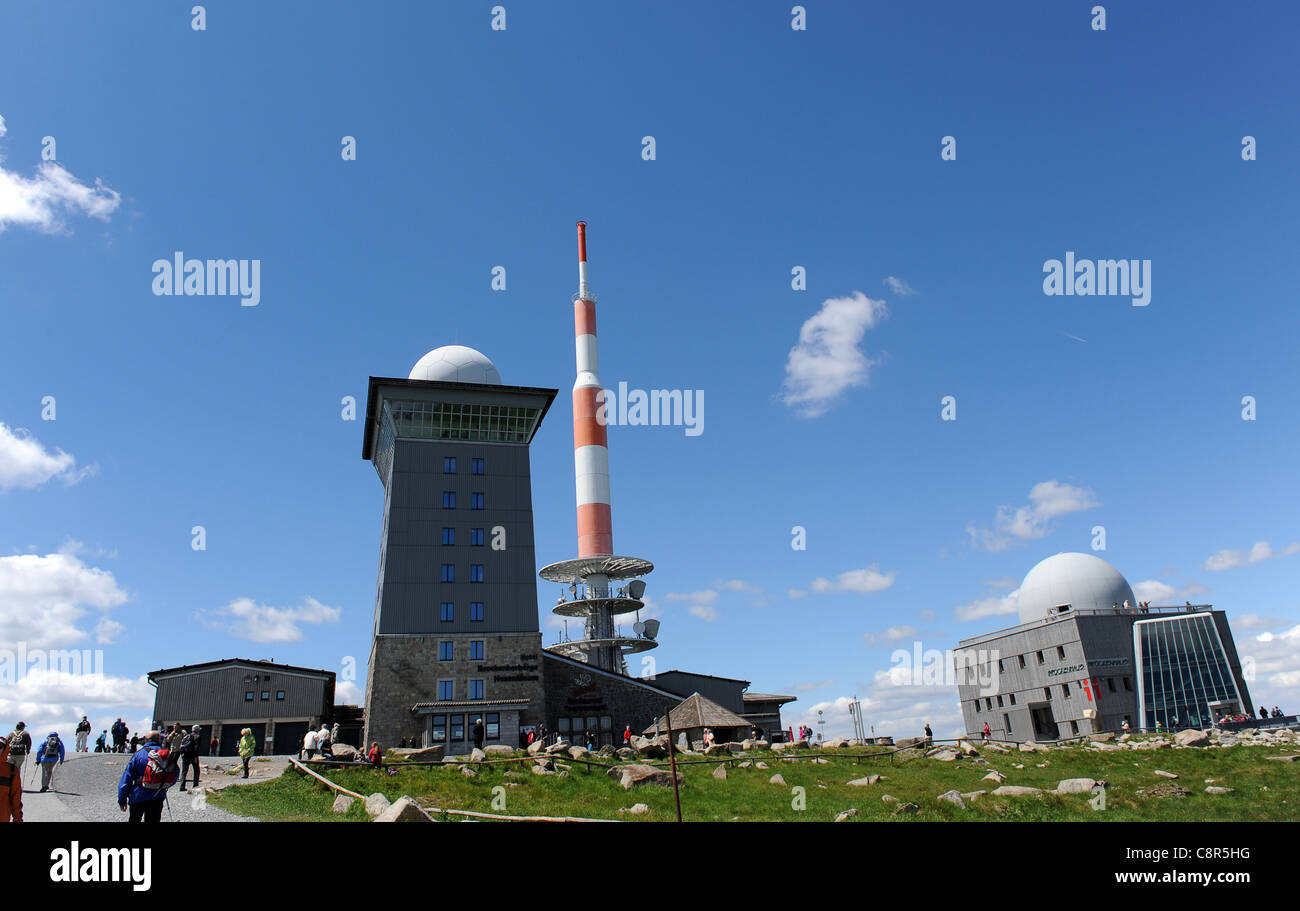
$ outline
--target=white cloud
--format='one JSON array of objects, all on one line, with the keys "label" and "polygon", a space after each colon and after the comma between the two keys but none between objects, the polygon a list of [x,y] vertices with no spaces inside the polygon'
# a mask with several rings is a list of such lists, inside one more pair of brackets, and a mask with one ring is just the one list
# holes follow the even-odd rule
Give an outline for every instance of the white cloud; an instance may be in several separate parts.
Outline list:
[{"label": "white cloud", "polygon": [[336,682],[335,691],[335,705],[364,705],[364,690],[354,682],[348,681]]},{"label": "white cloud", "polygon": [[919,634],[915,628],[909,625],[896,625],[880,633],[863,633],[863,641],[868,645],[880,644],[899,641],[903,639],[916,638]]},{"label": "white cloud", "polygon": [[[1296,702],[1300,701],[1300,624],[1278,633],[1265,632],[1238,642],[1238,651],[1251,695],[1257,706],[1261,704],[1268,706],[1279,704],[1294,714]],[[1241,625],[1239,619],[1231,621],[1234,626]]]},{"label": "white cloud", "polygon": [[1172,586],[1157,580],[1146,580],[1137,583],[1132,586],[1135,597],[1140,602],[1152,601],[1158,604],[1171,604],[1175,595],[1176,589]]},{"label": "white cloud", "polygon": [[76,471],[76,457],[59,449],[49,452],[23,428],[12,428],[0,421],[0,491],[22,488],[31,489],[42,485],[53,479],[58,479],[71,486],[97,470],[97,466],[92,465]]},{"label": "white cloud", "polygon": [[892,276],[888,276],[883,283],[887,286],[896,294],[900,296],[911,296],[917,294],[915,290],[911,288],[905,280]]},{"label": "white cloud", "polygon": [[136,678],[120,677],[103,674],[92,676],[42,668],[22,675],[12,684],[0,687],[0,715],[10,727],[18,720],[26,721],[34,738],[42,737],[51,730],[60,732],[68,749],[72,749],[76,724],[83,714],[90,717],[94,727],[90,739],[91,744],[100,731],[108,728],[117,717],[130,718],[133,714],[142,713],[134,722],[128,721],[134,731],[146,729],[154,701],[155,690],[143,675]]},{"label": "white cloud", "polygon": [[248,598],[238,598],[215,610],[199,613],[199,621],[211,628],[223,630],[236,637],[255,642],[296,642],[302,639],[300,624],[336,623],[342,614],[341,609],[327,606],[307,596],[301,606],[283,608],[260,604]]},{"label": "white cloud", "polygon": [[[82,214],[106,221],[121,203],[120,194],[105,185],[101,179],[96,178],[93,186],[83,183],[56,162],[50,161],[38,163],[34,177],[26,178],[4,167],[4,158],[0,156],[0,233],[11,225],[32,228],[43,233],[58,233],[65,230],[65,218],[70,214]],[[7,132],[0,117],[0,138]]]},{"label": "white cloud", "polygon": [[[916,686],[904,681],[904,676],[891,674],[887,671],[876,671],[872,680],[867,695],[861,698],[864,720],[876,736],[911,737],[923,736],[925,724],[930,723],[936,738],[950,738],[965,733],[956,686],[943,685]],[[847,709],[852,697],[842,696],[812,705],[800,714],[782,720],[792,727],[807,723],[816,731],[821,730],[817,722],[825,719],[824,733],[826,739],[853,735],[852,721]],[[819,720],[818,710],[824,713]]]},{"label": "white cloud", "polygon": [[1261,562],[1272,558],[1291,555],[1300,552],[1300,542],[1292,543],[1279,552],[1274,552],[1269,542],[1260,541],[1254,544],[1250,551],[1224,549],[1216,552],[1205,561],[1203,568],[1209,571],[1222,571]]},{"label": "white cloud", "polygon": [[1247,630],[1264,630],[1283,625],[1286,621],[1280,619],[1263,617],[1254,613],[1239,615],[1232,619],[1231,624],[1235,628]]},{"label": "white cloud", "polygon": [[716,583],[716,587],[720,590],[753,593],[762,593],[759,587],[740,579],[735,579]]},{"label": "white cloud", "polygon": [[[83,642],[90,634],[78,624],[88,609],[106,611],[125,602],[127,598],[110,572],[87,566],[73,553],[60,552],[46,555],[29,554],[0,557],[0,643],[10,644],[25,643],[28,648],[59,648]],[[120,624],[108,620],[107,632],[120,631]]]},{"label": "white cloud", "polygon": [[695,604],[688,609],[690,613],[700,619],[710,622],[716,620],[718,615],[716,609],[710,605],[700,604]]},{"label": "white cloud", "polygon": [[826,299],[819,311],[802,324],[797,345],[789,352],[782,394],[783,401],[804,417],[817,417],[829,410],[837,397],[850,388],[866,384],[871,366],[876,365],[858,348],[867,330],[874,328],[888,312],[884,302],[872,300],[856,290],[851,297]]},{"label": "white cloud", "polygon": [[1043,537],[1050,532],[1046,522],[1059,516],[1096,507],[1092,492],[1085,488],[1050,480],[1036,484],[1029,493],[1030,504],[1018,507],[1004,505],[999,507],[995,521],[995,530],[977,528],[968,525],[967,531],[974,545],[990,551],[1002,551],[1014,544]]},{"label": "white cloud", "polygon": [[115,643],[117,638],[125,629],[124,625],[107,617],[103,617],[97,623],[94,630],[96,644],[103,645],[110,645]]},{"label": "white cloud", "polygon": [[7,132],[7,128],[3,116],[0,116],[0,137],[3,137]]},{"label": "white cloud", "polygon": [[971,621],[991,616],[1011,615],[1018,613],[1018,607],[1019,587],[1008,594],[1001,596],[989,596],[958,607],[954,609],[954,616],[961,621]]},{"label": "white cloud", "polygon": [[842,591],[852,591],[864,594],[872,593],[889,588],[894,582],[897,572],[881,573],[875,565],[863,569],[851,570],[840,574],[834,582],[824,578],[816,578],[812,584],[813,591],[819,593]]},{"label": "white cloud", "polygon": [[833,679],[828,679],[821,681],[814,681],[800,682],[791,685],[787,688],[795,692],[807,692],[832,686],[837,682]]},{"label": "white cloud", "polygon": [[805,597],[809,592],[792,588],[788,590],[788,597],[793,600],[797,600]]}]

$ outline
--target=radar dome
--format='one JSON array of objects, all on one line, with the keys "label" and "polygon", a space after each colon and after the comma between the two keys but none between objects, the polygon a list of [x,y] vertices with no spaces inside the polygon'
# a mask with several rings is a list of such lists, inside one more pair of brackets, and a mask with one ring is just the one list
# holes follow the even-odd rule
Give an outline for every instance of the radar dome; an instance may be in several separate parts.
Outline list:
[{"label": "radar dome", "polygon": [[1020,622],[1027,623],[1044,619],[1058,606],[1069,604],[1072,612],[1110,611],[1116,603],[1122,607],[1126,599],[1133,607],[1137,604],[1130,585],[1112,565],[1094,555],[1081,553],[1060,553],[1043,560],[1033,567],[1025,577],[1019,590],[1018,603]]},{"label": "radar dome", "polygon": [[437,348],[428,352],[413,367],[408,378],[414,380],[438,381],[501,385],[501,377],[494,365],[484,354],[472,348],[456,345],[450,345]]}]

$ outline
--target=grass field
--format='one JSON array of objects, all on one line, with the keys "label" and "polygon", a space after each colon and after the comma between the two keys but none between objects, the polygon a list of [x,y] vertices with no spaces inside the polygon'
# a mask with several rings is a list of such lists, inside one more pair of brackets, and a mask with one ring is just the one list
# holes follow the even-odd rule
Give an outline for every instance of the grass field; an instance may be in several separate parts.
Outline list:
[{"label": "grass field", "polygon": [[[832,821],[839,812],[856,807],[854,820],[941,821],[1286,821],[1300,819],[1300,763],[1270,761],[1266,757],[1296,752],[1293,748],[1254,746],[1095,752],[1076,745],[1041,753],[983,754],[986,765],[967,758],[945,763],[910,752],[891,758],[871,749],[800,751],[797,761],[783,760],[779,753],[751,752],[723,761],[683,765],[682,814],[685,821]],[[606,773],[613,760],[586,773],[581,763],[573,763],[568,776],[531,774],[527,764],[479,766],[477,778],[467,778],[454,766],[395,766],[395,776],[369,768],[348,768],[327,773],[335,783],[362,794],[382,793],[392,801],[405,794],[428,806],[513,815],[569,816],[636,821],[669,821],[675,819],[673,790],[651,785],[626,791]],[[291,768],[278,780],[220,791],[210,799],[224,810],[269,821],[362,821],[369,819],[358,801],[346,815],[331,812],[334,791]],[[1006,784],[1053,790],[1062,778],[1091,778],[1107,782],[1105,809],[1092,809],[1087,794],[980,797],[961,808],[936,798],[946,791],[992,790],[998,783],[980,780],[993,769],[1003,773]],[[1188,796],[1141,796],[1138,791],[1170,783],[1192,791]],[[850,786],[846,782],[872,774],[884,776],[876,785]],[[617,812],[640,801],[651,810],[641,817]],[[1234,791],[1227,794],[1206,794],[1207,778]],[[918,812],[894,815],[901,802],[917,804]],[[743,760],[766,762],[768,769],[734,767]],[[728,764],[726,781],[713,779],[713,771],[721,764]],[[1157,769],[1180,775],[1176,782],[1154,774]],[[779,772],[786,785],[768,783]],[[824,764],[811,761],[821,754],[829,760]],[[899,803],[881,801],[887,793]]]}]

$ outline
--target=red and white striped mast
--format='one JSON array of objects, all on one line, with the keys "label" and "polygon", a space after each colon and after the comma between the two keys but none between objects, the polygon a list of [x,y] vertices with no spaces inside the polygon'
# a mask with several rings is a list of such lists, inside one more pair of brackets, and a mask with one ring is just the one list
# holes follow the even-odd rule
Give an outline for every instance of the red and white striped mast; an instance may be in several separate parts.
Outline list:
[{"label": "red and white striped mast", "polygon": [[573,388],[574,447],[579,557],[613,555],[608,446],[605,424],[598,417],[601,404],[598,400],[602,387],[599,377],[595,307],[588,283],[586,241],[586,223],[580,220],[577,224],[579,255],[579,290],[574,303],[576,364],[577,372]]}]

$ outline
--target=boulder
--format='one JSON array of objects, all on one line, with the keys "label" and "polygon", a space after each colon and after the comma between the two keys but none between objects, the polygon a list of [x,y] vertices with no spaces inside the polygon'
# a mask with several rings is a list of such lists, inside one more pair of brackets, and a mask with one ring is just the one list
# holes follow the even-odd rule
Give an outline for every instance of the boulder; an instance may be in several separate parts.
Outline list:
[{"label": "boulder", "polygon": [[994,796],[1029,796],[1043,793],[1041,789],[1030,787],[1004,785],[995,789],[990,793]]},{"label": "boulder", "polygon": [[948,802],[960,808],[965,809],[965,804],[961,795],[957,790],[950,790],[936,797],[937,800]]},{"label": "boulder", "polygon": [[825,748],[842,748],[850,746],[850,743],[848,739],[844,737],[840,737],[833,740],[824,742],[822,746]]},{"label": "boulder", "polygon": [[916,803],[907,802],[899,805],[894,811],[894,815],[916,815],[919,811],[919,807]]},{"label": "boulder", "polygon": [[758,769],[762,769],[764,770],[770,768],[766,763],[761,761],[754,762],[754,767]]},{"label": "boulder", "polygon": [[801,740],[787,745],[787,749],[809,749],[811,744],[806,740]]},{"label": "boulder", "polygon": [[746,760],[738,763],[738,768],[749,768],[753,765],[753,761]]},{"label": "boulder", "polygon": [[571,746],[567,751],[568,755],[573,759],[585,759],[590,755],[589,751],[584,747],[576,746]]},{"label": "boulder", "polygon": [[512,748],[502,744],[489,745],[484,748],[484,752],[490,756],[511,756],[516,751]]},{"label": "boulder", "polygon": [[1234,792],[1235,789],[1221,786],[1208,786],[1204,789],[1207,794],[1226,794]]},{"label": "boulder", "polygon": [[377,816],[392,805],[383,793],[374,793],[365,798],[365,808],[367,813],[372,816]]},{"label": "boulder", "polygon": [[332,752],[335,759],[339,761],[345,761],[349,762],[354,761],[358,751],[355,747],[341,743],[332,745]]},{"label": "boulder", "polygon": [[468,766],[462,766],[460,770],[462,775],[467,778],[475,778],[478,774],[476,770]]},{"label": "boulder", "polygon": [[1282,755],[1278,756],[1272,756],[1266,758],[1271,761],[1292,762],[1300,761],[1300,755]]},{"label": "boulder", "polygon": [[991,742],[983,745],[984,750],[1004,755],[1010,754],[1012,751],[1004,746]]},{"label": "boulder", "polygon": [[567,751],[570,745],[567,741],[559,741],[558,742],[549,746],[544,748],[544,752],[549,755],[553,755],[557,753],[562,753]]},{"label": "boulder", "polygon": [[1206,746],[1209,742],[1209,736],[1203,731],[1192,729],[1181,731],[1174,735],[1174,742],[1180,746],[1189,747],[1199,747]]},{"label": "boulder", "polygon": [[541,768],[547,772],[552,772],[556,770],[555,762],[551,759],[543,757],[539,757],[535,759],[535,764],[534,768]]},{"label": "boulder", "polygon": [[712,777],[717,780],[725,781],[727,778],[727,770],[725,765],[719,765],[712,774]]},{"label": "boulder", "polygon": [[889,794],[883,794],[881,797],[882,802],[889,804],[894,803],[898,803],[899,799]]},{"label": "boulder", "polygon": [[908,748],[922,742],[922,738],[910,737],[897,740],[894,745],[899,748]]},{"label": "boulder", "polygon": [[1090,793],[1097,783],[1094,779],[1088,778],[1073,778],[1062,780],[1058,783],[1055,793],[1061,794],[1080,793]]},{"label": "boulder", "polygon": [[956,745],[959,750],[964,754],[970,756],[978,756],[979,753],[971,742],[963,739],[958,741]]},{"label": "boulder", "polygon": [[715,743],[704,750],[705,755],[730,754],[731,750],[730,744],[722,743]]},{"label": "boulder", "polygon": [[1001,773],[995,770],[990,772],[981,779],[995,782],[995,783],[1000,784],[1005,781],[1005,776]]},{"label": "boulder", "polygon": [[943,762],[949,762],[957,760],[960,754],[950,749],[940,749],[942,750],[932,751],[926,754],[928,758]]},{"label": "boulder", "polygon": [[784,786],[786,783],[783,777],[778,773],[770,777],[769,782],[771,784],[775,784]]},{"label": "boulder", "polygon": [[834,819],[834,822],[843,822],[859,814],[856,808],[851,808],[849,809],[838,813]]},{"label": "boulder", "polygon": [[374,818],[373,822],[433,822],[432,818],[408,796],[404,796],[394,803]]},{"label": "boulder", "polygon": [[977,790],[979,791],[967,792],[963,792],[961,795],[964,800],[969,802],[973,802],[988,792],[984,790]]},{"label": "boulder", "polygon": [[634,750],[625,746],[624,748],[620,748],[616,751],[616,755],[619,759],[626,760],[633,758],[636,754]]},{"label": "boulder", "polygon": [[1108,743],[1114,741],[1116,736],[1113,732],[1104,732],[1102,733],[1096,733],[1088,735],[1088,739],[1094,743]]},{"label": "boulder", "polygon": [[341,814],[347,813],[355,802],[355,798],[344,794],[338,794],[333,801],[332,812]]},{"label": "boulder", "polygon": [[[441,762],[445,754],[445,748],[442,744],[425,748],[396,748],[388,751],[389,756],[401,758],[411,762]],[[339,754],[336,747],[335,752],[336,758]]]},{"label": "boulder", "polygon": [[1158,769],[1153,772],[1157,776],[1173,780],[1179,779],[1179,775],[1177,774]]},{"label": "boulder", "polygon": [[858,787],[873,785],[877,783],[880,779],[880,775],[870,775],[846,782],[846,785]]},{"label": "boulder", "polygon": [[1125,732],[1119,736],[1118,741],[1120,743],[1128,743],[1132,738],[1132,734]]},{"label": "boulder", "polygon": [[540,740],[534,740],[534,742],[528,745],[527,752],[531,755],[535,755],[546,748],[544,742]]},{"label": "boulder", "polygon": [[1048,748],[1033,741],[1030,741],[1019,744],[1019,752],[1044,752],[1048,750]]},{"label": "boulder", "polygon": [[[672,787],[673,783],[672,773],[668,770],[660,769],[644,764],[631,764],[613,767],[608,771],[609,776],[618,780],[625,790],[648,785],[655,785],[667,787]],[[677,772],[677,779],[678,785],[682,783],[684,779],[683,773]]]},{"label": "boulder", "polygon": [[470,752],[469,761],[474,762],[484,762],[487,758],[484,751],[476,747]]},{"label": "boulder", "polygon": [[601,746],[597,752],[598,755],[604,758],[612,758],[616,756],[618,751],[616,749],[612,744],[606,744]]},{"label": "boulder", "polygon": [[746,738],[741,743],[742,751],[749,751],[755,748],[756,741],[751,738]]},{"label": "boulder", "polygon": [[620,813],[628,813],[634,815],[643,815],[649,813],[650,809],[648,805],[644,803],[637,803],[629,808],[621,808],[617,811]]}]

